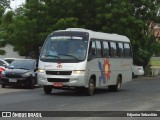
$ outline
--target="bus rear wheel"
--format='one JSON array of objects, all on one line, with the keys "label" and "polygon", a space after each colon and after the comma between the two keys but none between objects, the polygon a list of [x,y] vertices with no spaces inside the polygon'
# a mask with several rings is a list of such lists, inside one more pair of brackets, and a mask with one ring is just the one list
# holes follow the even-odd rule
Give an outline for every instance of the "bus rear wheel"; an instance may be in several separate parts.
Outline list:
[{"label": "bus rear wheel", "polygon": [[52,91],[52,87],[50,86],[43,86],[43,91],[44,89],[45,94],[50,94]]},{"label": "bus rear wheel", "polygon": [[119,78],[118,76],[116,85],[109,85],[108,88],[111,92],[112,91],[116,92],[120,91],[121,85],[122,82],[120,76]]},{"label": "bus rear wheel", "polygon": [[94,80],[92,78],[89,80],[88,87],[87,89],[86,87],[86,94],[90,96],[92,96],[94,92],[95,88]]}]

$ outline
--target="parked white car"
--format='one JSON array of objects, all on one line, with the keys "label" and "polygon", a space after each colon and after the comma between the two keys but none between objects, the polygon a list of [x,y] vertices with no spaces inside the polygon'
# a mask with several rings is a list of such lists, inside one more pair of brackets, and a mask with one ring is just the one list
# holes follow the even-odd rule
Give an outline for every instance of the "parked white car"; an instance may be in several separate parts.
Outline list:
[{"label": "parked white car", "polygon": [[132,65],[132,77],[134,78],[139,76],[144,75],[144,71],[143,66]]}]

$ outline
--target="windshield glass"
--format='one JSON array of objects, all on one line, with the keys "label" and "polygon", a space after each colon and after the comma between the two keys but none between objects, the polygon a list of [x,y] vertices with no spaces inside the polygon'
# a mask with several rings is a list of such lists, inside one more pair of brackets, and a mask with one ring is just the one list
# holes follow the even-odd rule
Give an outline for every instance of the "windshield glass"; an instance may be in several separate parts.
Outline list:
[{"label": "windshield glass", "polygon": [[73,32],[69,31],[67,32],[56,32],[49,36],[45,42],[45,43],[42,49],[41,53],[40,58],[42,61],[53,62],[77,62],[84,61],[86,57],[88,42],[88,33],[82,32]]},{"label": "windshield glass", "polygon": [[16,60],[12,62],[9,66],[13,66],[14,69],[23,69],[30,70],[34,69],[35,65],[35,61],[31,60]]}]

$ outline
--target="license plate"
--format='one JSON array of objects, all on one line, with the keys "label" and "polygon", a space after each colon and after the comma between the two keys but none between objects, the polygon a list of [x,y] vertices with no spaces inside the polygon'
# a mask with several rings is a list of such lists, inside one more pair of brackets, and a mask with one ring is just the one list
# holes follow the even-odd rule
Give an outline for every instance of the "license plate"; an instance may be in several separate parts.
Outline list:
[{"label": "license plate", "polygon": [[17,79],[9,79],[9,82],[17,82]]},{"label": "license plate", "polygon": [[63,85],[63,84],[59,82],[57,82],[53,83],[53,86],[56,87],[62,87]]}]

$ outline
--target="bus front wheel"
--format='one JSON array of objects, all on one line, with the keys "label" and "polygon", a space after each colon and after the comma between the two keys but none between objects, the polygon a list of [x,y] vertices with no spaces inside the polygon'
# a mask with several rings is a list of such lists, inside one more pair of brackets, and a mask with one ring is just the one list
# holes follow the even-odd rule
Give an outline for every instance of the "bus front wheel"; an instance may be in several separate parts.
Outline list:
[{"label": "bus front wheel", "polygon": [[89,95],[89,96],[93,95],[95,87],[94,80],[91,78],[89,81],[88,85],[88,89],[87,87],[86,90],[87,95]]},{"label": "bus front wheel", "polygon": [[52,91],[52,87],[50,86],[43,86],[43,91],[44,89],[45,94],[50,94]]}]

